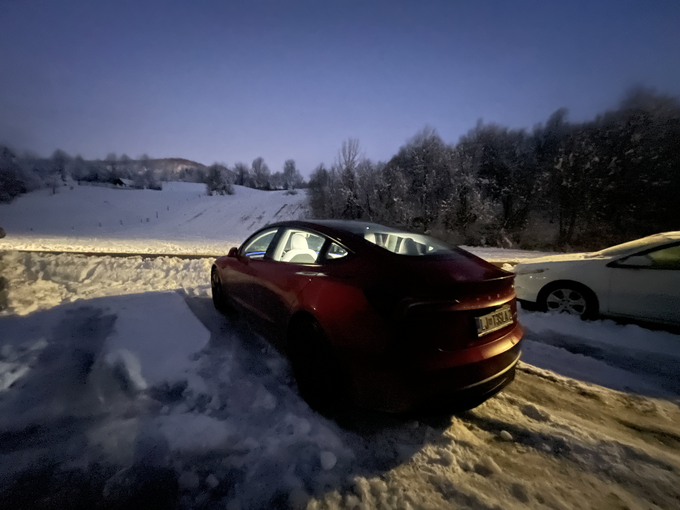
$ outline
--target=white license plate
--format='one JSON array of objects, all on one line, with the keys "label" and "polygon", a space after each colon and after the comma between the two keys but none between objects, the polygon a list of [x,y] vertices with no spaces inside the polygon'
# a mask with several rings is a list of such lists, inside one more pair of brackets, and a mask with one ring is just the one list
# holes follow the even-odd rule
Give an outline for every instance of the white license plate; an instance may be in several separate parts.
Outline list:
[{"label": "white license plate", "polygon": [[505,305],[497,310],[483,316],[475,318],[477,329],[477,335],[480,337],[492,332],[496,331],[508,325],[513,323],[513,316],[509,305]]}]

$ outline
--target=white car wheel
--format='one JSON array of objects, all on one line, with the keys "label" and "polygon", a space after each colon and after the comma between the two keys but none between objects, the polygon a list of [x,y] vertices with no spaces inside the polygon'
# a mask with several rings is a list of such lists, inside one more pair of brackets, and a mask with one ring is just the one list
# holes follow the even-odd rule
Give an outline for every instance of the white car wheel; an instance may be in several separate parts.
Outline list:
[{"label": "white car wheel", "polygon": [[563,284],[552,287],[545,292],[541,304],[544,311],[560,313],[566,313],[584,318],[591,318],[597,314],[597,302],[596,298],[588,288],[574,285]]}]

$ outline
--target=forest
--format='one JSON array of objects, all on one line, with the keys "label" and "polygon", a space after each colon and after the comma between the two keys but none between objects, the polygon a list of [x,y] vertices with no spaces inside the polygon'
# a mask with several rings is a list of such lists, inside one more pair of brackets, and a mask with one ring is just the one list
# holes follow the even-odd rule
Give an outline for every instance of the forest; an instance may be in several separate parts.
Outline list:
[{"label": "forest", "polygon": [[427,128],[418,133],[387,162],[374,162],[362,156],[359,141],[351,138],[343,143],[333,166],[318,165],[309,179],[309,198],[312,215],[319,218],[341,218],[371,221],[428,233],[456,244],[511,247],[530,249],[594,250],[654,233],[680,229],[680,217],[677,204],[680,194],[680,103],[677,98],[638,88],[629,92],[616,109],[598,115],[595,119],[578,123],[569,122],[566,109],[558,109],[543,123],[530,130],[516,129],[480,122],[455,144],[446,144],[434,130]]}]

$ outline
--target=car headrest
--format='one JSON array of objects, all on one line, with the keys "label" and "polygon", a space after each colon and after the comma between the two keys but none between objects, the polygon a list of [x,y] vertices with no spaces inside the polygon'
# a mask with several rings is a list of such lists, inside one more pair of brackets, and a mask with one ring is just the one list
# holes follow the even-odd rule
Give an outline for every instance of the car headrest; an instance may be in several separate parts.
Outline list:
[{"label": "car headrest", "polygon": [[420,253],[416,244],[414,240],[410,238],[404,238],[400,251],[400,253],[410,255],[419,255]]},{"label": "car headrest", "polygon": [[292,236],[291,241],[291,250],[304,250],[308,249],[306,237],[302,234],[297,233]]}]

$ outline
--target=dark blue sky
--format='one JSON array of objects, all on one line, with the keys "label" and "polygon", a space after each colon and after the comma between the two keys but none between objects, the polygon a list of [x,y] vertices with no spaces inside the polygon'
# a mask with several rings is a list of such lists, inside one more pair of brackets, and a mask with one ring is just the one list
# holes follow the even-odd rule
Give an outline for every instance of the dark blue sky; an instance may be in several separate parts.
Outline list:
[{"label": "dark blue sky", "polygon": [[512,127],[533,127],[561,107],[569,108],[571,120],[583,120],[616,105],[630,86],[643,85],[680,97],[680,2],[675,0],[539,1],[362,1],[344,0],[194,1],[0,0],[0,142],[46,155],[58,148],[88,158],[100,158],[111,152],[136,157],[146,152],[153,157],[184,157],[208,164],[218,161],[230,164],[262,156],[273,171],[282,169],[284,159],[293,158],[306,176],[320,162],[331,163],[344,138],[358,138],[367,157],[385,160],[425,125],[435,128],[446,142],[455,142],[481,119]]}]

